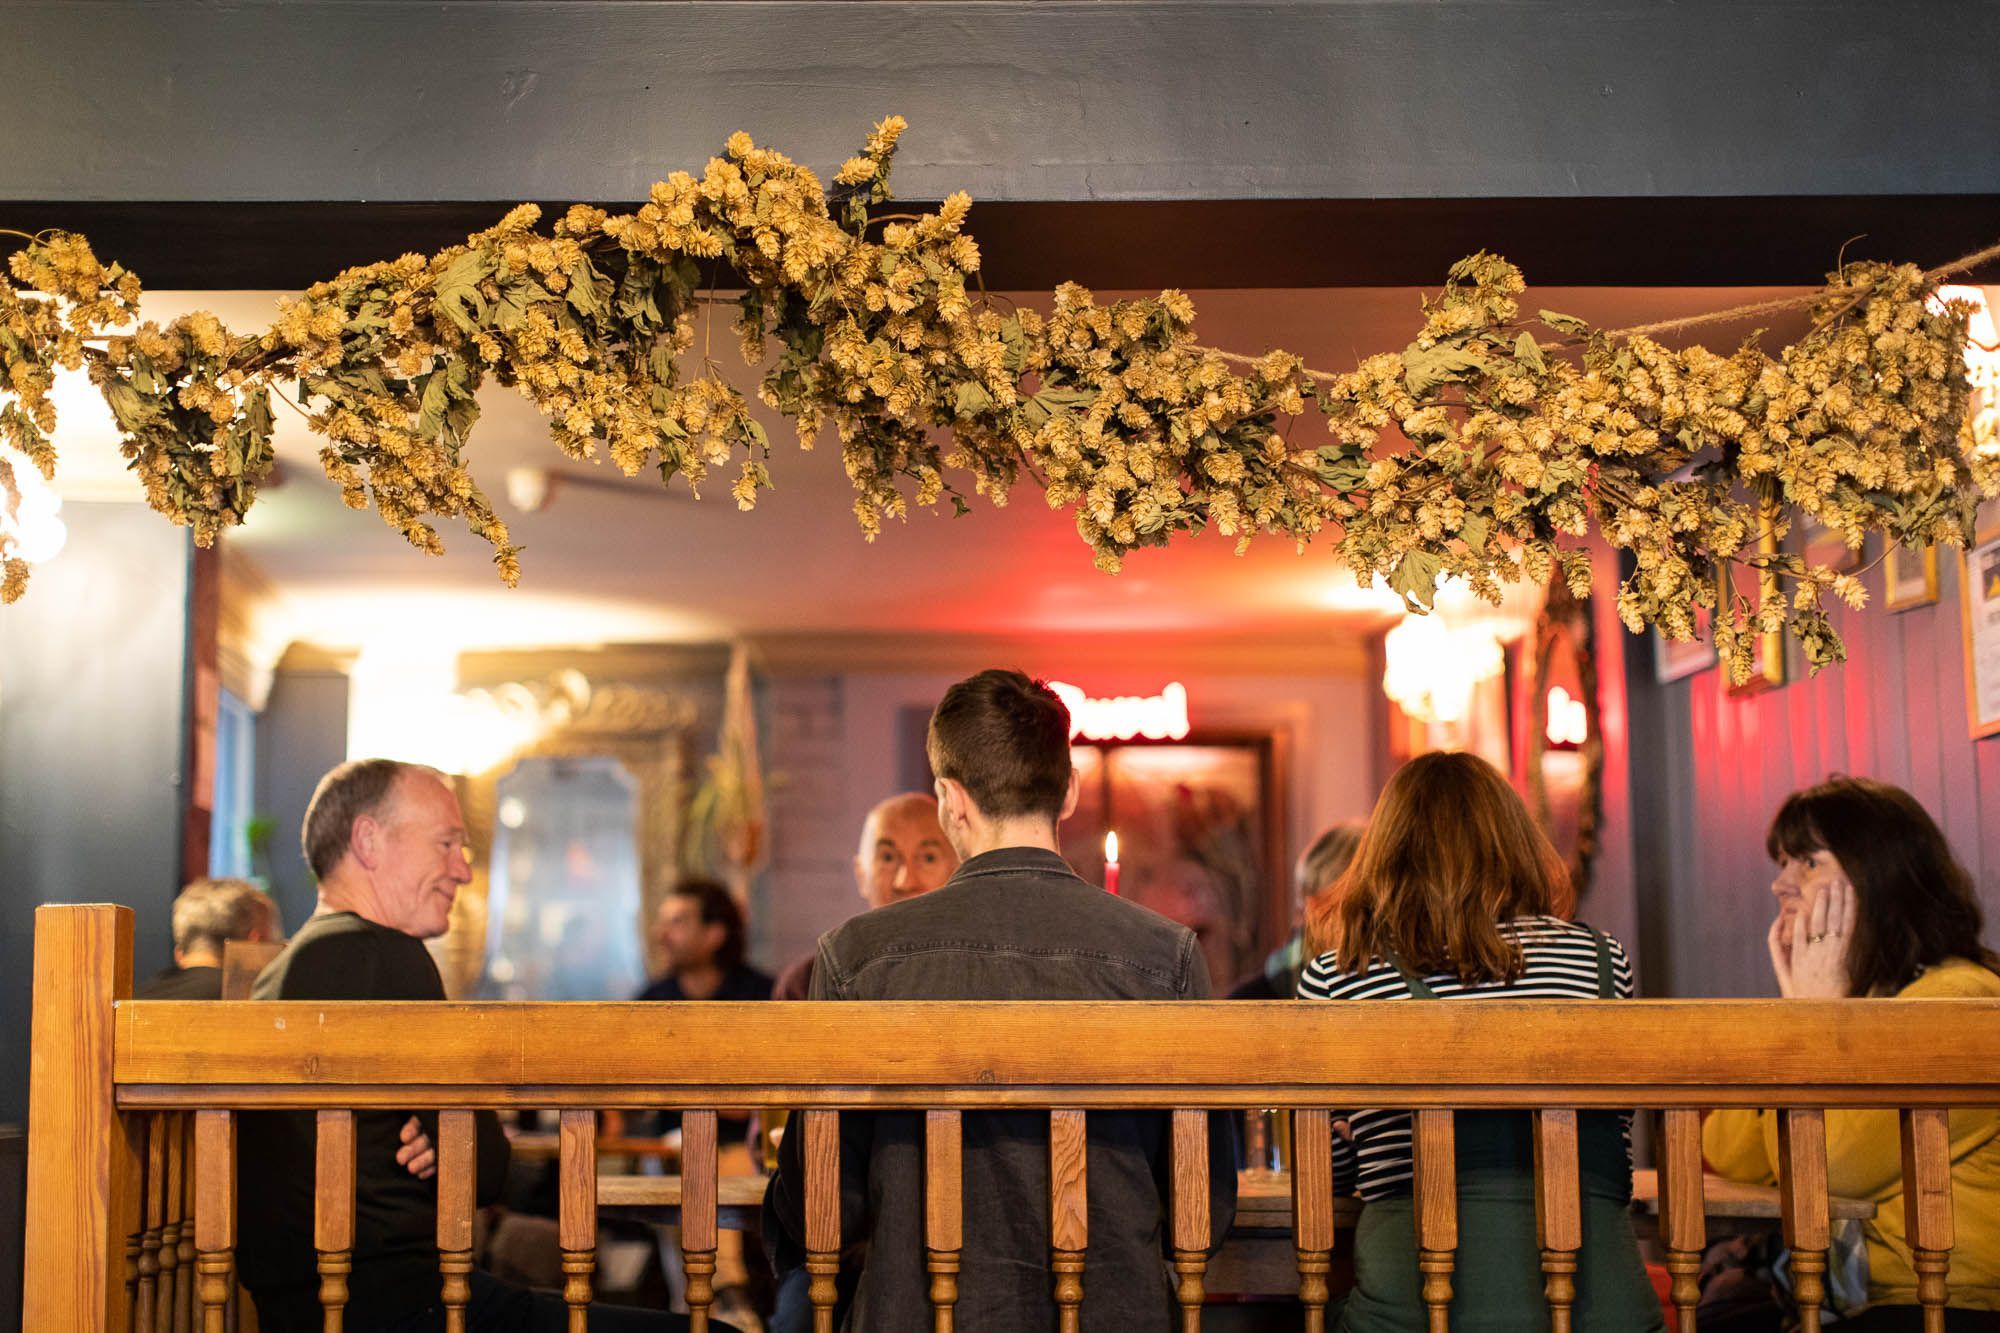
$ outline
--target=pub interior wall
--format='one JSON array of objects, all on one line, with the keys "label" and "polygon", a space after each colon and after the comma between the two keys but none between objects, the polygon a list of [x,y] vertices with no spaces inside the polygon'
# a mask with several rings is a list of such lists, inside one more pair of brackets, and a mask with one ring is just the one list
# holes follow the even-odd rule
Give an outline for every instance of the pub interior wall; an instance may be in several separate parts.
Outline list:
[{"label": "pub interior wall", "polygon": [[70,534],[62,556],[36,568],[29,592],[0,619],[0,1123],[26,1121],[34,911],[42,903],[112,902],[137,910],[134,971],[144,978],[170,961],[168,910],[179,885],[183,788],[186,761],[187,615],[191,546],[188,534],[138,504],[72,502],[62,512]]},{"label": "pub interior wall", "polygon": [[1939,600],[1933,605],[1894,612],[1882,606],[1882,571],[1866,574],[1872,605],[1859,613],[1838,608],[1832,615],[1848,647],[1848,662],[1808,679],[1794,650],[1785,685],[1744,697],[1727,694],[1715,667],[1667,685],[1655,684],[1650,649],[1633,651],[1628,677],[1633,725],[1634,840],[1646,959],[1654,993],[1687,996],[1759,996],[1776,994],[1764,941],[1772,910],[1768,887],[1774,869],[1763,849],[1768,822],[1787,793],[1840,772],[1902,785],[1938,819],[1959,858],[1975,876],[1986,912],[1989,944],[2000,939],[2000,737],[1970,740],[1965,687],[1965,643],[1958,554],[1946,549],[1939,556]]},{"label": "pub interior wall", "polygon": [[[963,672],[803,673],[774,674],[766,681],[766,747],[773,857],[760,880],[753,929],[754,956],[777,968],[812,950],[818,935],[861,909],[851,868],[865,812],[881,798],[903,787],[901,729],[910,709],[928,710]],[[1189,674],[1137,669],[1081,675],[1075,682],[1095,696],[1155,692],[1171,678],[1187,685],[1193,726],[1288,728],[1294,744],[1286,815],[1291,856],[1331,821],[1366,817],[1379,787],[1374,738],[1381,721],[1374,682],[1358,671],[1306,676]]]}]

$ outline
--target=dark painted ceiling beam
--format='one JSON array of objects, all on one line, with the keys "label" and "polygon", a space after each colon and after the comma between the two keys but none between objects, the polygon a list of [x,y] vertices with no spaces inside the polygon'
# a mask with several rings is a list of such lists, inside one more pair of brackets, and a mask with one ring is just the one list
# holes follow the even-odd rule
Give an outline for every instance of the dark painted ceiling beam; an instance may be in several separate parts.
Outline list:
[{"label": "dark painted ceiling beam", "polygon": [[[1520,263],[1532,283],[1551,285],[1810,285],[1819,283],[1845,247],[1848,258],[1885,258],[1937,265],[2000,239],[2000,195],[1607,200],[1527,199],[1386,201],[1300,200],[1084,203],[986,203],[975,205],[969,226],[982,245],[986,284],[993,290],[1037,291],[1070,279],[1103,289],[1267,287],[1436,286],[1453,260],[1484,247]],[[102,256],[124,262],[152,288],[300,288],[356,264],[449,245],[496,220],[514,201],[428,204],[0,203],[0,226],[31,230],[54,226],[86,233]],[[1999,263],[1979,276],[2000,281]]]}]

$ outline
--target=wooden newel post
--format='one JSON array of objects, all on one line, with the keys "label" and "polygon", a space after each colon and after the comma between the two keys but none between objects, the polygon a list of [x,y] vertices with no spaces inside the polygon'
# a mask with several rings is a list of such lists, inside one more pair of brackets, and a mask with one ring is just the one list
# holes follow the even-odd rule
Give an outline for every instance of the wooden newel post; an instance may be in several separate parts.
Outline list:
[{"label": "wooden newel post", "polygon": [[114,1104],[114,1003],[132,993],[132,910],[114,905],[38,907],[36,919],[30,1058],[28,1202],[25,1248],[24,1328],[76,1330],[80,1333],[126,1333],[131,1315],[124,1265],[128,1238],[141,1231],[139,1146]]}]

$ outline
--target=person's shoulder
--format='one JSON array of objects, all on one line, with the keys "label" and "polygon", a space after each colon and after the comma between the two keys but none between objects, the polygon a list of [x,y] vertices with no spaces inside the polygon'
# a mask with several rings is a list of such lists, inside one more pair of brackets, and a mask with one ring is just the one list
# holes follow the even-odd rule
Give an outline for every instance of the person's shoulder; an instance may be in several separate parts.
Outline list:
[{"label": "person's shoulder", "polygon": [[766,1000],[772,997],[774,982],[770,974],[752,965],[742,964],[730,975],[727,998],[739,1000]]},{"label": "person's shoulder", "polygon": [[2000,975],[1978,961],[1961,958],[1951,958],[1929,967],[1916,980],[1899,992],[1897,998],[2000,998]]},{"label": "person's shoulder", "polygon": [[209,1000],[221,999],[222,973],[219,967],[196,966],[187,968],[170,968],[135,989],[133,999]]},{"label": "person's shoulder", "polygon": [[667,1002],[678,1001],[684,998],[678,978],[670,973],[650,982],[634,997],[635,1001],[646,1002]]},{"label": "person's shoulder", "polygon": [[328,913],[309,919],[258,979],[252,993],[256,999],[417,999],[442,998],[435,968],[423,943],[414,937],[374,924],[350,913]]},{"label": "person's shoulder", "polygon": [[772,986],[771,998],[775,1000],[802,1000],[808,997],[813,969],[817,955],[815,951],[796,959],[779,973]]},{"label": "person's shoulder", "polygon": [[1301,972],[1297,997],[1304,999],[1406,999],[1409,992],[1399,972],[1391,964],[1375,961],[1358,971],[1347,970],[1335,952],[1328,951],[1308,959]]}]

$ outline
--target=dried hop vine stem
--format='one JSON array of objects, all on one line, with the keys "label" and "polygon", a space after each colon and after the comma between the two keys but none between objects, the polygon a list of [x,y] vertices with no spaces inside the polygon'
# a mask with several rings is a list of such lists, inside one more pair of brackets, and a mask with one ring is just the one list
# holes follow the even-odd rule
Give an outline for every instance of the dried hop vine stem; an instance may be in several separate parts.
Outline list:
[{"label": "dried hop vine stem", "polygon": [[[52,476],[53,371],[84,364],[110,404],[152,505],[205,542],[244,515],[272,464],[272,392],[295,383],[330,479],[423,550],[441,549],[433,518],[457,518],[491,544],[502,579],[518,579],[517,549],[465,465],[481,387],[490,377],[534,402],[562,452],[701,486],[724,467],[741,508],[769,486],[769,441],[756,412],[709,353],[713,306],[734,306],[733,341],[762,375],[757,397],[794,423],[803,449],[832,425],[864,535],[946,497],[965,513],[968,491],[1003,505],[1025,468],[1112,573],[1130,552],[1212,527],[1244,546],[1263,533],[1305,545],[1322,534],[1360,582],[1379,576],[1421,610],[1447,575],[1492,598],[1519,577],[1589,589],[1587,533],[1635,555],[1618,604],[1625,624],[1686,639],[1708,609],[1720,652],[1738,679],[1748,675],[1754,633],[1789,626],[1816,667],[1844,656],[1826,602],[1863,603],[1859,579],[1805,562],[1779,542],[1806,515],[1858,546],[1869,532],[1912,546],[1967,541],[1978,500],[2000,490],[2000,458],[1972,447],[1963,354],[1966,311],[1934,301],[1944,270],[1848,264],[1813,297],[1811,330],[1773,356],[1752,341],[1726,354],[1655,341],[1663,327],[1607,332],[1549,310],[1523,319],[1519,270],[1484,252],[1453,265],[1409,346],[1329,374],[1282,350],[1251,358],[1201,344],[1185,294],[1104,304],[1073,283],[1057,289],[1046,314],[985,296],[963,193],[924,214],[879,214],[903,120],[889,117],[824,188],[813,172],[738,132],[700,174],[673,172],[629,215],[578,205],[548,227],[528,204],[456,247],[350,270],[288,302],[261,337],[235,337],[206,313],[135,327],[138,281],[68,234],[37,238],[10,258],[16,286],[0,283],[0,439]],[[27,571],[3,543],[10,601]]]}]

